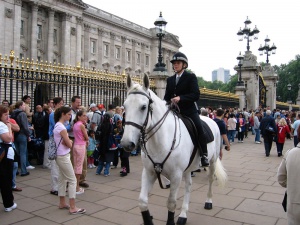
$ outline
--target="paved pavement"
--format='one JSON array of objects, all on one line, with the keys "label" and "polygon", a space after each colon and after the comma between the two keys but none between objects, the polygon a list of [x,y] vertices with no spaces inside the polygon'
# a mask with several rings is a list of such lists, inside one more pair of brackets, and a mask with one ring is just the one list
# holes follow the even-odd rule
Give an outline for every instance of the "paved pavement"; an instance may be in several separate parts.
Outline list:
[{"label": "paved pavement", "polygon": [[[249,138],[245,139],[243,143],[234,142],[229,153],[224,150],[223,163],[229,175],[229,180],[225,188],[214,186],[213,209],[208,211],[203,208],[206,197],[208,182],[204,171],[197,173],[193,180],[190,208],[188,215],[187,225],[246,225],[250,224],[265,225],[287,225],[286,215],[282,208],[281,203],[285,189],[279,186],[276,180],[276,172],[281,160],[277,157],[276,148],[274,143],[270,157],[265,157],[263,144],[254,144],[254,136],[250,134]],[[83,215],[69,215],[67,210],[58,210],[58,197],[49,194],[50,182],[50,170],[43,169],[39,166],[26,177],[17,176],[17,185],[23,188],[22,192],[14,193],[15,201],[18,205],[17,209],[10,212],[0,211],[0,225],[12,224],[19,225],[45,225],[60,224],[71,225],[76,224],[85,225],[142,225],[142,220],[137,201],[139,195],[142,166],[140,157],[130,157],[131,173],[126,177],[119,177],[120,168],[111,170],[111,175],[107,177],[95,175],[95,169],[89,169],[87,178],[90,188],[86,189],[85,193],[77,197],[77,206],[87,208],[87,213]],[[166,202],[169,191],[160,189],[158,183],[156,183],[149,199],[149,205],[150,211],[154,218],[154,225],[160,225],[166,224],[167,213]],[[183,183],[179,193],[179,198],[175,215],[178,216],[183,194]],[[285,151],[293,146],[293,142],[288,140],[285,145]]]}]

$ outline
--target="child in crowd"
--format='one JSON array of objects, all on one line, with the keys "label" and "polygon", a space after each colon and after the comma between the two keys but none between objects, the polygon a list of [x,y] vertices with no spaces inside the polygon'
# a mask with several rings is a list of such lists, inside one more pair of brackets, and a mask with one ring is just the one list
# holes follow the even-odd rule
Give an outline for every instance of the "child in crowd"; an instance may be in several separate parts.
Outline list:
[{"label": "child in crowd", "polygon": [[89,130],[88,134],[89,140],[89,144],[87,148],[87,154],[88,168],[94,168],[97,166],[94,166],[94,158],[92,156],[94,151],[96,147],[95,133],[94,130]]}]

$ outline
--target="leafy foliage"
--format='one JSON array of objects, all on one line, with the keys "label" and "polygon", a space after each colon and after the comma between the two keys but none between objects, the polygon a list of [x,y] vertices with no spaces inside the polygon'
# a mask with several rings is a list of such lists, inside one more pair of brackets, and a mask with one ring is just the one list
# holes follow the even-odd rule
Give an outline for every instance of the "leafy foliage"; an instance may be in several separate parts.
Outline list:
[{"label": "leafy foliage", "polygon": [[231,79],[228,83],[224,83],[220,81],[212,81],[214,82],[204,80],[202,77],[197,77],[198,81],[198,84],[200,88],[206,87],[206,88],[214,90],[217,90],[234,93],[236,91],[234,91],[236,84],[238,80],[238,78],[237,74],[232,76],[231,75]]},{"label": "leafy foliage", "polygon": [[[282,64],[279,66],[275,65],[273,67],[279,78],[279,80],[277,86],[277,98],[279,101],[286,102],[290,98],[294,104],[296,100],[298,96],[298,95],[300,80],[300,55],[296,55],[294,60],[292,60],[287,64]],[[288,91],[287,86],[288,84],[292,84],[291,91]]]}]

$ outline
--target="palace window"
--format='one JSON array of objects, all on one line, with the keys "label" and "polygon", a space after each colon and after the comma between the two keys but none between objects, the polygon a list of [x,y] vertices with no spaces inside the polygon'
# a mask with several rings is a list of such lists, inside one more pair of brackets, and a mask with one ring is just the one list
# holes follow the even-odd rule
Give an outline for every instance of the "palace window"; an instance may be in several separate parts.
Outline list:
[{"label": "palace window", "polygon": [[126,52],[126,58],[127,62],[130,62],[131,60],[131,52],[132,51],[128,50]]},{"label": "palace window", "polygon": [[53,43],[56,44],[57,44],[57,29],[54,29],[53,32]]},{"label": "palace window", "polygon": [[90,45],[91,49],[91,53],[95,54],[96,52],[96,41],[91,41],[91,47]]},{"label": "palace window", "polygon": [[140,64],[140,53],[137,52],[136,56],[136,60],[137,64]]},{"label": "palace window", "polygon": [[108,57],[109,55],[109,45],[108,44],[104,44],[104,56]]},{"label": "palace window", "polygon": [[148,66],[149,66],[149,57],[150,56],[146,55],[145,60],[145,65]]},{"label": "palace window", "polygon": [[37,36],[38,40],[42,40],[42,25],[37,25],[37,34],[38,38]]},{"label": "palace window", "polygon": [[23,37],[24,33],[24,20],[21,20],[21,22],[20,35],[22,35]]},{"label": "palace window", "polygon": [[20,53],[20,59],[21,61],[24,57],[24,54],[22,53]]},{"label": "palace window", "polygon": [[120,47],[116,47],[115,51],[115,55],[116,59],[120,59]]}]

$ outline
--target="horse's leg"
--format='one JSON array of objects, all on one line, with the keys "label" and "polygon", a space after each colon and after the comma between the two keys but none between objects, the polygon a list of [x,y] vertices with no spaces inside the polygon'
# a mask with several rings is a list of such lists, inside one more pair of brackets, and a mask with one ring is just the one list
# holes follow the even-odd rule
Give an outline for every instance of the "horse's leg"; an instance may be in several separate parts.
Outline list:
[{"label": "horse's leg", "polygon": [[192,185],[192,181],[191,174],[189,171],[187,174],[186,172],[184,176],[185,184],[185,190],[184,197],[182,205],[181,212],[179,216],[176,224],[181,225],[182,225],[186,224],[187,220],[187,212],[189,208],[190,196],[191,189]]},{"label": "horse's leg", "polygon": [[171,177],[170,182],[171,180],[170,191],[169,196],[167,201],[168,215],[167,225],[175,225],[174,218],[176,206],[178,190],[179,190],[179,186],[181,182],[182,177],[182,173],[181,175],[176,175]]},{"label": "horse's leg", "polygon": [[207,196],[207,197],[204,208],[208,210],[212,209],[212,184],[214,180],[215,166],[215,162],[212,160],[209,167],[209,171],[208,175],[209,185]]},{"label": "horse's leg", "polygon": [[144,225],[153,225],[152,218],[148,209],[148,197],[149,193],[151,190],[156,179],[156,175],[151,173],[147,172],[145,168],[144,167],[142,174],[142,184],[139,199],[139,205],[143,219],[144,223]]}]

